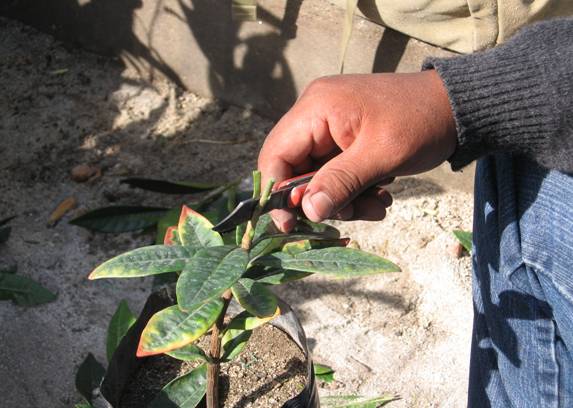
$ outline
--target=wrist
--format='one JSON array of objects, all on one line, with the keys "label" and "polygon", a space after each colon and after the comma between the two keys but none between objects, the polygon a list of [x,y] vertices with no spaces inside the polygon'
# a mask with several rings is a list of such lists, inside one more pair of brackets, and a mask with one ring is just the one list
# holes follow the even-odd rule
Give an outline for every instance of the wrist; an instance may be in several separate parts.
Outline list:
[{"label": "wrist", "polygon": [[439,132],[435,136],[445,160],[451,157],[454,153],[458,144],[456,126],[453,112],[447,89],[442,79],[436,70],[428,70],[420,73],[425,76],[433,99],[435,118],[432,119],[437,121]]}]

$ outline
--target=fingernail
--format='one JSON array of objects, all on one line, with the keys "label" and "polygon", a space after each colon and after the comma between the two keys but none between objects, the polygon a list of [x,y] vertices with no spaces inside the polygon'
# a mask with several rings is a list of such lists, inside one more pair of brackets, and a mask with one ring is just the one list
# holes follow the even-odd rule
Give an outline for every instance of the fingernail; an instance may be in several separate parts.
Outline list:
[{"label": "fingernail", "polygon": [[322,192],[317,192],[310,197],[309,200],[310,206],[305,207],[305,211],[310,220],[314,222],[319,222],[329,217],[332,213],[334,209],[334,204],[330,197],[326,193]]}]

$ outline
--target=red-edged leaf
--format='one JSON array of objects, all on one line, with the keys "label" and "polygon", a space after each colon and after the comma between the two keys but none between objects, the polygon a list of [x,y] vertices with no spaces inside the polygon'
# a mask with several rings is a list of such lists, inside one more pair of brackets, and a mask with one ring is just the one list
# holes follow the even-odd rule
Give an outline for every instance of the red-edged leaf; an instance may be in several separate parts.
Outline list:
[{"label": "red-edged leaf", "polygon": [[187,206],[183,206],[178,225],[178,233],[180,241],[183,246],[197,249],[207,247],[221,246],[224,244],[221,235],[215,231],[212,230],[213,225],[208,219]]},{"label": "red-edged leaf", "polygon": [[177,305],[169,307],[157,313],[150,319],[141,336],[136,356],[141,357],[163,353],[177,349],[191,343],[206,333],[216,320],[223,308],[223,302],[219,299],[215,299],[211,301],[203,304],[188,312],[182,311]]},{"label": "red-edged leaf", "polygon": [[176,245],[180,244],[177,234],[177,226],[170,226],[172,227],[168,227],[167,232],[166,230],[164,241],[164,245]]}]

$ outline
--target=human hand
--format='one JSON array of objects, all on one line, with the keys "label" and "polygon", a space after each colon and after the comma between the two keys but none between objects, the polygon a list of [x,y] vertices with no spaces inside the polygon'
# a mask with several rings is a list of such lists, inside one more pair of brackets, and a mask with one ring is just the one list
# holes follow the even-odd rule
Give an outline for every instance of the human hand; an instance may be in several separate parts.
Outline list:
[{"label": "human hand", "polygon": [[[270,132],[259,155],[259,166],[264,178],[274,178],[278,181],[319,168],[305,192],[302,204],[303,211],[310,220],[318,222],[328,218],[374,220],[382,220],[392,200],[388,192],[382,189],[368,189],[373,186],[391,182],[394,177],[415,174],[432,169],[452,155],[456,146],[456,130],[447,94],[439,75],[432,70],[413,74],[387,74],[341,75],[318,79],[308,86],[294,105]],[[296,221],[295,213],[285,210],[274,210],[271,214],[278,227],[285,232],[291,230]]]}]

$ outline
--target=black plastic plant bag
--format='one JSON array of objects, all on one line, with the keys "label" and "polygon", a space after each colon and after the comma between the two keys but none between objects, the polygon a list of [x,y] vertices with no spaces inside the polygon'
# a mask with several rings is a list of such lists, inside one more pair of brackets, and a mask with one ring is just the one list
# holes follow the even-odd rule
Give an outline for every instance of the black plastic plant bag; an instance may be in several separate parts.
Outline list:
[{"label": "black plastic plant bag", "polygon": [[[92,405],[96,408],[118,408],[125,388],[134,374],[138,371],[145,359],[136,357],[136,352],[141,334],[150,318],[158,311],[175,304],[176,300],[174,291],[169,289],[164,289],[151,294],[135,324],[130,329],[118,346],[114,353],[105,376],[99,388],[95,390]],[[320,406],[317,388],[314,375],[314,371],[305,334],[299,320],[290,307],[285,303],[279,300],[279,304],[282,314],[274,319],[271,324],[285,332],[301,349],[306,357],[307,365],[307,378],[306,385],[302,392],[284,404],[282,408],[316,408]]]}]

